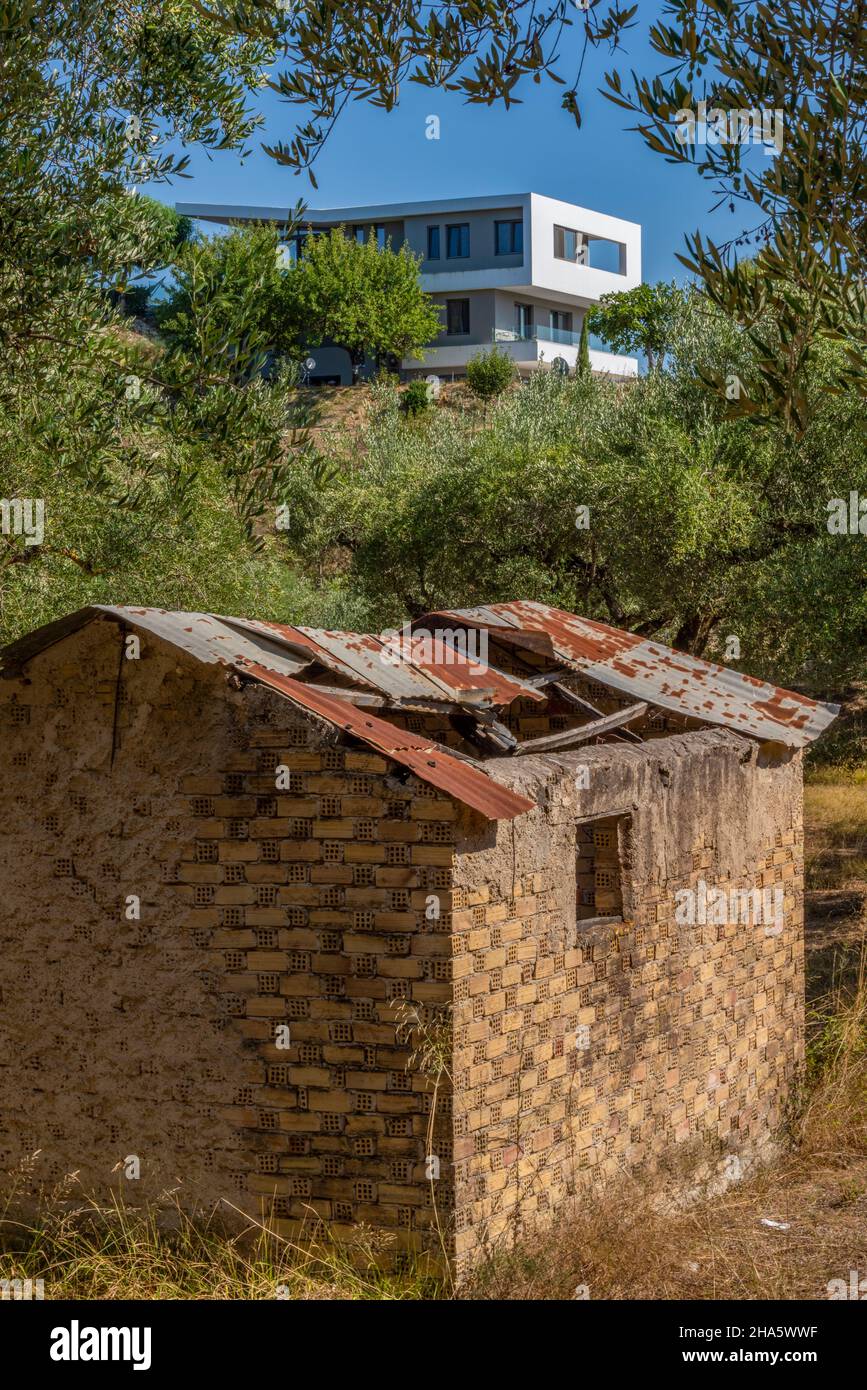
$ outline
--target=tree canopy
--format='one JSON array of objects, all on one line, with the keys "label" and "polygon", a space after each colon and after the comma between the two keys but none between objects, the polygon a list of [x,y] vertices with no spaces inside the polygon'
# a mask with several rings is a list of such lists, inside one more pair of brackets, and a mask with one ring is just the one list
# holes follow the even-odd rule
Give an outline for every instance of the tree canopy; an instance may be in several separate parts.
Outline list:
[{"label": "tree canopy", "polygon": [[423,347],[436,337],[442,327],[437,308],[419,284],[419,261],[406,244],[395,251],[389,244],[379,247],[373,234],[363,242],[346,235],[344,228],[333,228],[327,233],[309,234],[296,264],[284,277],[283,292],[288,312],[300,337],[312,347],[329,340],[347,350],[355,373],[367,357],[398,360],[409,355],[421,358]]},{"label": "tree canopy", "polygon": [[[841,679],[862,669],[867,622],[860,530],[829,530],[827,508],[867,493],[863,445],[864,72],[858,61],[865,0],[785,0],[772,11],[722,0],[670,0],[649,38],[667,73],[609,74],[605,88],[660,157],[695,165],[721,198],[741,199],[759,223],[744,246],[712,247],[696,233],[683,253],[699,288],[646,287],[602,304],[587,324],[615,348],[648,351],[654,370],[627,388],[581,373],[567,381],[543,373],[492,406],[481,429],[476,412],[442,406],[409,417],[392,387],[374,387],[370,418],[343,439],[331,431],[323,458],[305,397],[285,363],[261,377],[263,359],[290,355],[307,333],[343,344],[352,356],[406,356],[437,333],[411,254],[333,235],[313,238],[296,268],[281,264],[273,228],[185,242],[176,218],[134,191],[185,174],[189,148],[245,150],[257,133],[256,96],[266,82],[307,115],[290,140],[268,146],[285,167],[308,170],[347,100],[393,106],[406,79],[461,92],[469,102],[517,102],[523,80],[550,77],[579,124],[582,52],[618,46],[638,7],[468,0],[442,6],[251,1],[240,8],[179,0],[0,2],[4,63],[0,186],[0,496],[46,499],[45,534],[37,544],[0,532],[0,619],[8,636],[88,599],[137,600],[376,627],[433,606],[530,595],[715,656],[737,632],[746,668],[792,683]],[[674,117],[702,102],[783,112],[782,142],[772,158],[738,143],[680,142]],[[174,286],[157,342],[131,330],[114,306],[136,276],[167,266]]]},{"label": "tree canopy", "polygon": [[744,669],[791,684],[847,679],[862,670],[867,624],[865,564],[857,537],[829,533],[827,502],[860,487],[867,496],[867,463],[858,445],[864,430],[864,404],[856,392],[829,393],[837,362],[824,360],[811,385],[811,424],[794,445],[781,421],[760,422],[731,412],[723,398],[709,395],[702,379],[736,369],[747,380],[754,368],[750,338],[703,295],[684,293],[666,362],[626,388],[601,378],[539,373],[517,394],[504,396],[481,428],[461,413],[439,409],[422,426],[407,430],[394,393],[377,387],[375,415],[361,436],[348,441],[327,487],[315,495],[300,472],[290,490],[303,504],[304,526],[288,539],[310,566],[331,562],[373,628],[433,609],[528,596],[722,660],[728,635],[738,636]]},{"label": "tree canopy", "polygon": [[660,367],[675,337],[675,325],[684,302],[684,295],[676,285],[661,282],[654,285],[643,283],[627,291],[604,294],[596,306],[587,311],[584,322],[587,329],[602,339],[615,353],[644,353],[651,371]]},{"label": "tree canopy", "polygon": [[[740,202],[756,220],[734,246],[717,246],[698,230],[688,238],[682,263],[700,278],[708,297],[747,329],[755,354],[755,398],[764,415],[779,414],[792,429],[803,429],[809,400],[803,377],[817,365],[825,339],[842,342],[830,388],[850,383],[863,392],[867,386],[867,291],[867,187],[863,171],[867,136],[867,71],[864,64],[865,0],[784,0],[774,5],[741,5],[728,0],[667,0],[663,19],[649,28],[651,47],[666,65],[660,76],[632,73],[628,87],[617,70],[606,75],[605,94],[619,106],[638,114],[638,130],[649,147],[670,162],[691,164],[713,185],[718,201]],[[711,118],[686,140],[677,113],[699,113],[700,102]],[[774,131],[774,155],[756,139],[756,120]],[[762,330],[770,315],[779,331],[769,342]],[[736,253],[743,246],[754,248],[749,265]],[[754,121],[747,131],[743,117]]]}]

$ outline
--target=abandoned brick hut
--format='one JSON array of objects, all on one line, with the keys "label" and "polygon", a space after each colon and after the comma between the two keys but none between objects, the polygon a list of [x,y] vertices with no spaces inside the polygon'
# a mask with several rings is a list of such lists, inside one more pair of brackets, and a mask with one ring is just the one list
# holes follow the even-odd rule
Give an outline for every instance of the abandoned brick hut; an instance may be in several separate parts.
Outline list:
[{"label": "abandoned brick hut", "polygon": [[[0,1148],[4,1172],[38,1151],[32,1181],[49,1185],[75,1171],[84,1190],[139,1200],[176,1188],[187,1205],[221,1201],[273,1218],[282,1232],[385,1228],[398,1258],[428,1245],[438,1225],[459,1268],[507,1228],[550,1213],[586,1180],[657,1159],[674,1146],[706,1139],[717,1156],[761,1146],[777,1125],[803,1053],[802,748],[832,720],[837,709],[539,603],[519,602],[429,616],[414,625],[415,642],[152,609],[90,607],[34,632],[2,652],[2,950],[0,954]],[[774,888],[780,909],[769,922],[710,910],[711,892]]]}]

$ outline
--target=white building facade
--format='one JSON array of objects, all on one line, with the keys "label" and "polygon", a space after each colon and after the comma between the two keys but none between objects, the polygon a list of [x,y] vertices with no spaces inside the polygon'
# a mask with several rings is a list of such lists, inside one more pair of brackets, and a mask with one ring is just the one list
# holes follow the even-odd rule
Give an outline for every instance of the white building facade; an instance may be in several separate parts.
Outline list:
[{"label": "white building facade", "polygon": [[[406,379],[434,374],[445,380],[463,377],[469,359],[494,344],[512,357],[522,376],[540,367],[575,369],[583,315],[607,293],[633,288],[641,282],[641,226],[534,193],[521,194],[328,209],[307,209],[301,229],[290,240],[290,254],[296,254],[306,235],[343,226],[349,235],[399,246],[406,242],[420,261],[421,284],[440,307],[443,330],[425,351],[424,359],[403,358],[400,372]],[[222,224],[254,221],[287,224],[288,211],[270,207],[178,203],[177,211],[196,219]],[[347,353],[333,346],[311,349],[310,381],[347,384],[353,379]],[[638,359],[591,350],[592,370],[621,378],[637,376]]]}]

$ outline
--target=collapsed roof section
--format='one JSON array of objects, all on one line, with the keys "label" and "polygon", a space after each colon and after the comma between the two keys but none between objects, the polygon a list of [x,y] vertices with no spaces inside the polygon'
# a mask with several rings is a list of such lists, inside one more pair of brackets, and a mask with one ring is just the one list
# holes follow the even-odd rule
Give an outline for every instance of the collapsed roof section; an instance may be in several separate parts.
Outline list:
[{"label": "collapsed roof section", "polygon": [[413,737],[385,721],[357,708],[348,701],[323,692],[319,688],[275,673],[252,663],[245,669],[256,679],[287,696],[292,701],[407,767],[422,779],[478,811],[490,820],[511,818],[533,808],[535,803],[498,784],[471,761],[457,758],[453,754],[428,740]]},{"label": "collapsed roof section", "polygon": [[[349,634],[320,633],[309,629],[292,629],[197,613],[146,608],[93,605],[34,631],[0,651],[3,675],[16,675],[27,661],[90,623],[102,619],[154,634],[205,664],[219,663],[247,678],[269,686],[307,712],[312,713],[411,770],[422,779],[492,820],[511,818],[533,808],[534,803],[495,783],[473,760],[460,757],[428,739],[416,737],[357,706],[359,694],[351,689],[334,691],[298,680],[324,668],[338,675],[352,675],[352,661],[364,661],[367,678],[363,683],[370,690],[376,690],[375,640]],[[444,691],[442,682],[400,671],[398,681],[391,680],[391,666],[383,659],[380,688],[398,708],[436,705],[451,707],[457,695]],[[473,663],[464,663],[459,678],[469,684],[470,698],[493,701],[495,694],[478,683],[489,675]],[[334,656],[328,642],[340,638],[332,644],[350,652],[350,661]]]},{"label": "collapsed roof section", "polygon": [[274,623],[222,618],[224,624],[266,639],[306,658],[306,667],[318,662],[333,673],[400,702],[467,704],[489,707],[506,705],[520,697],[544,703],[544,696],[531,685],[475,659],[472,649],[459,650],[445,634],[433,635],[431,641],[422,637],[414,642],[409,631],[372,635],[301,627],[296,628]]},{"label": "collapsed roof section", "polygon": [[[93,605],[38,629],[0,651],[0,675],[15,675],[29,659],[93,621],[105,620],[154,634],[205,664],[219,663],[245,678],[271,687],[298,706],[410,769],[422,779],[493,820],[514,817],[534,804],[494,782],[484,770],[484,754],[551,752],[600,738],[640,738],[629,726],[654,708],[792,747],[804,747],[832,721],[840,709],[576,615],[535,602],[516,602],[431,613],[398,633],[357,634],[157,608]],[[576,727],[519,742],[500,717],[517,700],[543,705],[551,696],[581,721]],[[387,718],[414,712],[441,712],[481,756],[471,756],[400,728]],[[604,714],[563,683],[574,672],[632,700],[626,707]],[[522,676],[499,669],[487,660],[487,642],[472,639],[483,633],[512,654],[535,653]]]},{"label": "collapsed roof section", "polygon": [[543,653],[555,661],[617,692],[682,715],[792,747],[804,747],[816,738],[839,713],[839,705],[820,703],[805,696],[606,625],[533,601],[518,601],[458,610],[443,610],[419,619],[414,626],[425,627],[435,620],[446,620],[489,632],[499,643]]}]

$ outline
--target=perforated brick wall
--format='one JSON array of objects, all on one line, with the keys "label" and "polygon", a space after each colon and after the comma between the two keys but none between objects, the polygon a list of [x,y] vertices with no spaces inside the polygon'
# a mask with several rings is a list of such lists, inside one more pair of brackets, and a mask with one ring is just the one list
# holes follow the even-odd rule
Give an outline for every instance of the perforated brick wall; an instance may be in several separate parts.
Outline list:
[{"label": "perforated brick wall", "polygon": [[[357,1222],[383,1230],[389,1259],[423,1247],[438,1211],[447,1223],[451,1201],[451,1117],[448,1090],[411,1061],[416,1044],[410,1024],[430,1031],[451,1001],[450,886],[456,806],[397,766],[363,749],[339,746],[332,728],[309,720],[279,695],[256,686],[232,688],[222,667],[202,667],[153,637],[143,637],[138,659],[126,660],[117,627],[101,623],[67,639],[31,662],[25,679],[0,681],[0,725],[3,729],[0,956],[0,1167],[4,1189],[35,1194],[76,1172],[73,1194],[119,1191],[133,1203],[177,1192],[182,1203],[231,1206],[273,1219],[281,1233],[350,1233]],[[443,1165],[436,1188],[425,1176],[431,1151]],[[139,1158],[140,1177],[125,1178],[126,1158]],[[128,895],[140,899],[134,919],[126,918]],[[27,1175],[8,1176],[24,1162]]]},{"label": "perforated brick wall", "polygon": [[[256,1163],[248,1189],[261,1198],[281,1234],[297,1237],[303,1229],[349,1237],[357,1222],[386,1230],[393,1255],[421,1250],[434,1222],[433,1196],[448,1220],[452,1142],[450,1099],[415,1065],[408,1026],[434,1027],[451,1002],[450,891],[455,805],[376,754],[340,747],[265,691],[247,691],[250,745],[227,760],[223,773],[187,782],[195,832],[179,876],[185,881],[206,874],[212,887],[209,903],[196,903],[196,888],[181,887],[195,931],[208,943],[226,1010],[256,1055],[260,1075],[224,1118],[251,1137]],[[438,1154],[446,1171],[436,1190],[425,1177],[428,1152]],[[290,789],[275,791],[275,776],[289,773]],[[280,728],[258,722],[265,714],[280,722]]]},{"label": "perforated brick wall", "polygon": [[[116,627],[98,623],[32,660],[25,678],[1,681],[0,1168],[6,1175],[39,1151],[24,1182],[34,1194],[76,1172],[72,1193],[120,1190],[128,1201],[159,1200],[171,1189],[189,1206],[227,1204],[273,1219],[282,1234],[329,1232],[350,1238],[360,1222],[382,1233],[386,1262],[443,1244],[462,1270],[491,1243],[551,1214],[583,1186],[695,1143],[725,1156],[761,1146],[779,1123],[803,1054],[801,759],[776,759],[728,731],[708,731],[545,756],[490,761],[490,775],[537,800],[539,809],[494,826],[264,688],[239,685],[149,636],[128,662]],[[782,888],[782,929],[676,922],[676,893],[698,884]],[[124,1177],[127,1156],[139,1156],[141,1177]]]},{"label": "perforated brick wall", "polygon": [[[728,733],[704,732],[641,748],[601,747],[551,758],[490,764],[498,779],[546,801],[546,807],[485,834],[468,829],[456,848],[454,904],[455,958],[454,1066],[456,1249],[459,1268],[528,1221],[545,1220],[584,1187],[688,1145],[714,1158],[758,1152],[779,1125],[803,1055],[803,862],[799,758],[761,767],[756,748]],[[611,812],[629,813],[622,919],[583,918],[580,894],[589,823],[611,833]],[[780,887],[784,896],[782,925],[677,923],[677,891],[701,880],[713,887]],[[589,788],[576,785],[578,762],[590,765]],[[616,911],[617,901],[605,898],[601,910]]]}]

